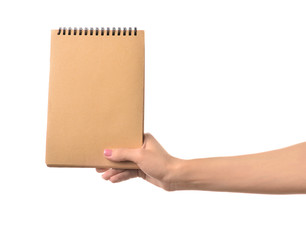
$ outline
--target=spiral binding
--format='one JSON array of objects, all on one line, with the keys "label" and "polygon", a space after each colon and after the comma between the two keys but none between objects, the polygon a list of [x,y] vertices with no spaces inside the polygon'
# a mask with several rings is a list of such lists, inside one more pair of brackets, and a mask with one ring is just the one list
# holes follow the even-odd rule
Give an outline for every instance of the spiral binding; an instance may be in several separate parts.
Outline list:
[{"label": "spiral binding", "polygon": [[133,30],[130,26],[128,29],[125,26],[122,30],[119,26],[119,28],[114,28],[110,29],[108,26],[106,29],[102,27],[103,28],[89,28],[91,29],[85,28],[73,28],[73,30],[70,26],[68,29],[66,27],[62,28],[60,27],[58,30],[57,36],[58,35],[83,35],[88,36],[86,35],[93,36],[136,36],[137,34],[137,29],[135,26]]}]

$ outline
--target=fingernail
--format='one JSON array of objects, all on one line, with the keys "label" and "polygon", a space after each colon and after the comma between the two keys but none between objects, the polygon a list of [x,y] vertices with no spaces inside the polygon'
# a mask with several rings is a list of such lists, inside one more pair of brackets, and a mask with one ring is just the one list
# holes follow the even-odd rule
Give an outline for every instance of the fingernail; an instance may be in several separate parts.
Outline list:
[{"label": "fingernail", "polygon": [[112,154],[112,150],[110,149],[105,149],[104,151],[104,155],[108,157],[110,157]]}]

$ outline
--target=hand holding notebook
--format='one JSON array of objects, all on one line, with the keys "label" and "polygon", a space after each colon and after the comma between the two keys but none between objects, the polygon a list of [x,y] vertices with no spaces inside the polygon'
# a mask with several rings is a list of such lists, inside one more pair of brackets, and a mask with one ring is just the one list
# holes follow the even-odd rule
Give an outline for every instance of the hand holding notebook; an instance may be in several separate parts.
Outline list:
[{"label": "hand holding notebook", "polygon": [[133,29],[101,29],[60,29],[51,31],[51,48],[49,94],[46,154],[46,162],[47,166],[66,167],[97,167],[102,168],[106,167],[125,168],[138,168],[135,163],[114,163],[106,159],[103,155],[104,148],[138,148],[142,146],[143,140],[144,112],[144,31]]}]

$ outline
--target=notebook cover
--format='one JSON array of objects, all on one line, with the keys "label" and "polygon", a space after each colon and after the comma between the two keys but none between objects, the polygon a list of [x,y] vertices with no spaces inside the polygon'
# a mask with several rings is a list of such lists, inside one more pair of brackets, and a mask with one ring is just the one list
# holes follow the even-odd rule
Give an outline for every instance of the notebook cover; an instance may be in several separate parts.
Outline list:
[{"label": "notebook cover", "polygon": [[49,92],[46,149],[46,165],[52,167],[87,167],[136,169],[137,165],[131,162],[114,163],[104,158],[103,151],[107,148],[138,148],[142,146],[143,142],[144,112],[144,31],[137,29],[137,35],[134,35],[134,29],[131,35],[122,33],[118,36],[118,30],[114,30],[114,36],[111,30],[109,35],[102,35],[102,31],[95,31],[92,35],[83,32],[81,36],[78,29],[75,34],[58,34],[58,30],[51,30],[51,46]]}]

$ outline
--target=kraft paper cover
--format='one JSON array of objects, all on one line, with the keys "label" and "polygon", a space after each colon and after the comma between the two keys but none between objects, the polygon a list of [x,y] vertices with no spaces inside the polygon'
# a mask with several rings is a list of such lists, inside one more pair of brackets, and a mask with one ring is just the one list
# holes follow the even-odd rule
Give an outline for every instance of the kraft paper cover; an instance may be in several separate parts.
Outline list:
[{"label": "kraft paper cover", "polygon": [[131,35],[115,34],[83,35],[79,35],[79,29],[76,35],[58,34],[58,30],[51,30],[51,49],[47,132],[46,151],[46,164],[51,167],[88,167],[111,168],[123,168],[130,169],[137,168],[137,165],[131,162],[114,163],[104,158],[103,151],[107,148],[138,148],[142,146],[143,142],[144,110],[144,31],[137,30],[137,35]]}]

